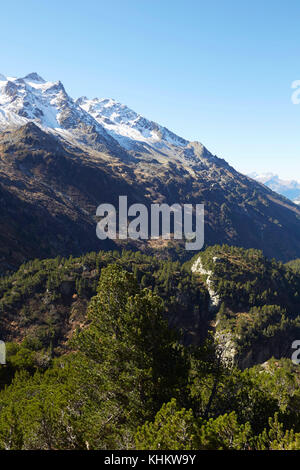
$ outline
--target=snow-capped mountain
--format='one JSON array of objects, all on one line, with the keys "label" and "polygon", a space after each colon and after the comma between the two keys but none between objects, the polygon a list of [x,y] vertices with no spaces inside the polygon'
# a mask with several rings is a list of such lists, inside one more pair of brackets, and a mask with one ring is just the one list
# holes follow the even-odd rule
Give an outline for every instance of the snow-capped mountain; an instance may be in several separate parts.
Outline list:
[{"label": "snow-capped mountain", "polygon": [[[138,152],[161,151],[163,156],[175,157],[182,161],[192,161],[196,159],[188,141],[176,135],[164,127],[143,117],[127,107],[111,99],[90,99],[83,97],[76,100],[69,96],[61,82],[46,81],[36,73],[31,73],[22,78],[8,77],[0,74],[0,129],[22,126],[31,120],[44,130],[55,134],[67,141],[81,145],[89,145],[95,150],[104,150],[103,144],[109,148],[119,146],[130,153]],[[204,150],[201,144],[197,144],[200,149],[200,155]]]},{"label": "snow-capped mountain", "polygon": [[27,122],[32,121],[42,128],[50,132],[58,134],[66,140],[72,141],[76,141],[88,144],[87,136],[94,134],[93,142],[95,146],[100,142],[108,145],[112,145],[116,144],[115,140],[107,133],[100,123],[95,120],[90,114],[85,111],[67,94],[63,85],[60,81],[54,82],[46,81],[36,73],[32,73],[22,78],[6,77],[0,74],[0,129],[15,127],[19,127],[26,124]]},{"label": "snow-capped mountain", "polygon": [[111,99],[101,99],[95,98],[90,100],[85,97],[81,97],[76,102],[110,133],[114,137],[118,140],[120,144],[129,150],[135,147],[137,142],[154,146],[161,148],[169,144],[183,148],[188,145],[188,141],[176,135],[167,129],[154,122],[148,120],[127,107]]},{"label": "snow-capped mountain", "polygon": [[[262,249],[267,256],[288,260],[300,256],[300,207],[261,184],[235,170],[224,160],[213,155],[199,142],[190,142],[176,135],[164,127],[151,121],[112,99],[90,99],[83,97],[76,100],[69,96],[61,82],[46,81],[34,72],[22,78],[16,78],[0,75],[0,205],[1,209],[0,238],[0,273],[17,266],[28,258],[78,254],[89,251],[118,246],[120,241],[104,243],[96,238],[95,231],[97,206],[103,202],[112,204],[117,208],[119,195],[127,195],[129,204],[142,203],[147,207],[154,203],[205,204],[205,244],[228,244]],[[140,249],[152,249],[152,240],[139,243]]]},{"label": "snow-capped mountain", "polygon": [[296,204],[300,204],[300,182],[295,180],[284,180],[280,179],[278,175],[271,173],[267,173],[259,174],[255,172],[249,174],[249,176],[259,182],[265,185],[274,191],[285,196],[290,199]]}]

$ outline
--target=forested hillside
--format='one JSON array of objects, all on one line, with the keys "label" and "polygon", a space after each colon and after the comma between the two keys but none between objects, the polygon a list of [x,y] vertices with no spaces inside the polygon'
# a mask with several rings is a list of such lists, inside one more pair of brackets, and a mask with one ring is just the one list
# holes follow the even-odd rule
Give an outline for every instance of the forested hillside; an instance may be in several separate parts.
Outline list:
[{"label": "forested hillside", "polygon": [[[257,363],[261,363],[273,356],[278,357],[291,357],[292,352],[291,345],[294,339],[300,338],[300,274],[296,269],[292,269],[296,262],[285,265],[275,260],[270,260],[264,257],[261,251],[252,249],[248,250],[226,246],[220,246],[210,247],[194,259],[200,259],[202,268],[210,273],[210,284],[218,299],[218,307],[216,315],[216,328],[222,347],[229,349],[229,356],[243,368]],[[205,278],[201,273],[200,277]]]},{"label": "forested hillside", "polygon": [[126,250],[122,251],[91,253],[79,258],[58,258],[46,260],[36,260],[22,265],[16,273],[0,278],[0,322],[2,338],[7,341],[12,340],[20,341],[25,339],[33,347],[38,349],[52,346],[59,355],[64,348],[67,340],[78,325],[85,322],[88,302],[96,292],[101,269],[111,263],[116,263],[134,274],[141,287],[149,287],[164,300],[165,315],[171,325],[183,330],[187,342],[199,342],[206,333],[208,317],[208,294],[204,283],[193,276],[190,271],[179,263]]},{"label": "forested hillside", "polygon": [[[1,278],[1,336],[7,340],[7,365],[0,368],[0,449],[300,449],[299,388],[300,378],[299,367],[291,362],[291,341],[297,339],[299,321],[297,311],[299,304],[300,275],[289,266],[264,258],[261,252],[224,246],[209,247],[185,265],[127,251],[92,253],[80,258],[37,260],[23,265],[15,274]],[[213,309],[209,300],[213,289],[219,298]],[[190,270],[201,257],[202,272]],[[236,351],[232,358],[228,353],[228,343]],[[290,347],[288,351],[281,351],[283,342]]]}]

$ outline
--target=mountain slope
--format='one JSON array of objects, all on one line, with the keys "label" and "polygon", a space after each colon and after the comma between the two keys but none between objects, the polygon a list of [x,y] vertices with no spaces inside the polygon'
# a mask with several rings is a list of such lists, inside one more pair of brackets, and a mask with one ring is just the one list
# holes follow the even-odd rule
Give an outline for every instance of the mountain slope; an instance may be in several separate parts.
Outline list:
[{"label": "mountain slope", "polygon": [[[263,249],[266,255],[284,260],[300,257],[300,208],[254,180],[237,172],[223,160],[213,155],[200,142],[188,142],[165,128],[146,119],[113,100],[79,98],[76,102],[68,95],[60,82],[47,82],[36,74],[30,74],[22,79],[0,79],[0,193],[1,209],[0,254],[0,272],[15,268],[29,258],[72,254],[77,255],[88,251],[115,247],[115,242],[97,240],[95,232],[96,222],[95,214],[97,206],[104,202],[118,206],[118,195],[128,195],[128,205],[139,202],[148,206],[152,203],[204,203],[206,211],[205,240],[207,245],[222,243]],[[152,241],[131,243],[142,250],[152,249]]]}]

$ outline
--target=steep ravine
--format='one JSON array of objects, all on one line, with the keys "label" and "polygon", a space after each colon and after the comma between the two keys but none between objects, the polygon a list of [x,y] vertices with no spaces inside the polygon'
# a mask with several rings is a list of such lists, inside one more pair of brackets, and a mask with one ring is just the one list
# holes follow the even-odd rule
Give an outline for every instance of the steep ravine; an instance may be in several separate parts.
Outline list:
[{"label": "steep ravine", "polygon": [[[217,345],[217,349],[221,356],[223,362],[227,365],[232,365],[236,363],[237,357],[237,352],[233,338],[231,333],[227,331],[221,331],[217,329],[218,321],[214,321],[214,339]],[[221,304],[221,300],[219,295],[214,289],[212,278],[213,271],[204,269],[200,255],[192,265],[191,270],[194,274],[198,274],[206,276],[206,284],[209,295],[209,308],[210,312],[216,316],[219,310]],[[212,262],[216,262],[218,258],[214,257]]]}]

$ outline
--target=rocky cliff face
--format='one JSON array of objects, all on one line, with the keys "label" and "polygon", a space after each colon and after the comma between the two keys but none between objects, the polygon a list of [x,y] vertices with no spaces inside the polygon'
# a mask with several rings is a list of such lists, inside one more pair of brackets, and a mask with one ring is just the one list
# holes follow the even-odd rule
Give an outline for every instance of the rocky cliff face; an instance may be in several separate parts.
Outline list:
[{"label": "rocky cliff face", "polygon": [[298,271],[291,271],[289,263],[285,266],[273,260],[268,260],[258,250],[245,250],[228,246],[217,246],[208,248],[194,259],[191,268],[192,272],[206,284],[210,298],[209,309],[213,320],[211,324],[217,348],[223,361],[228,365],[236,365],[242,369],[265,362],[273,356],[278,359],[284,357],[291,358],[293,352],[292,343],[300,337],[300,275]]},{"label": "rocky cliff face", "polygon": [[[217,330],[218,325],[218,321],[215,321],[215,326],[214,339],[219,354],[223,363],[230,367],[231,366],[237,363],[237,349],[234,340],[234,335],[227,331]],[[209,306],[208,306],[210,313],[216,316],[219,309],[221,300],[220,296],[217,292],[212,279],[213,275],[213,270],[205,269],[201,260],[201,256],[200,254],[191,267],[191,271],[196,275],[204,276],[205,282],[209,296]],[[213,257],[212,260],[213,264],[217,261],[218,257]]]},{"label": "rocky cliff face", "polygon": [[[191,271],[196,274],[204,275],[206,278],[206,284],[209,295],[209,307],[210,311],[215,312],[217,312],[220,304],[220,297],[214,288],[212,279],[211,279],[213,272],[212,270],[208,270],[203,268],[203,265],[201,260],[201,256],[199,256],[196,261],[192,264]],[[215,262],[217,258],[214,258],[213,261]]]}]

